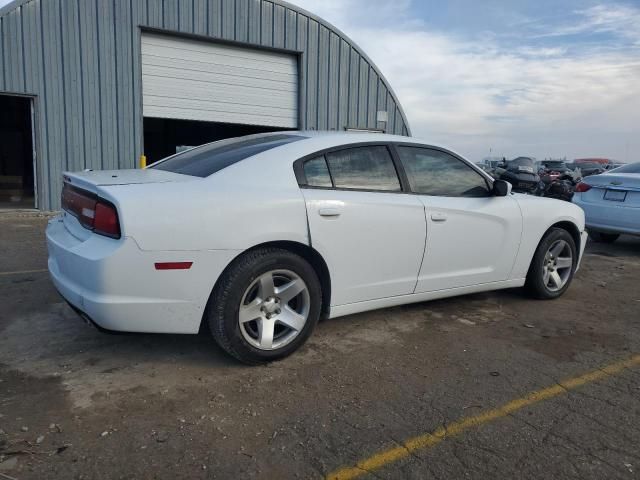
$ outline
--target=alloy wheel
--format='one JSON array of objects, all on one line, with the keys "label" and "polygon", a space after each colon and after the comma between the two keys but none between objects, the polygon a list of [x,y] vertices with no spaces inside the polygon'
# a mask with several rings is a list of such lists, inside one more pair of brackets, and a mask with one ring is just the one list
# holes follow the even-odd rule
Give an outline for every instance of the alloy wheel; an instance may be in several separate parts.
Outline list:
[{"label": "alloy wheel", "polygon": [[243,295],[239,310],[238,319],[240,330],[245,340],[254,347],[263,350],[273,350],[281,348],[293,341],[303,329],[307,321],[310,309],[310,296],[308,288],[303,279],[293,271],[287,270],[272,270],[261,275],[252,282]]},{"label": "alloy wheel", "polygon": [[543,282],[546,288],[552,292],[556,292],[562,289],[570,279],[573,267],[573,255],[571,247],[567,241],[561,239],[554,242],[547,251],[545,255],[543,267]]}]

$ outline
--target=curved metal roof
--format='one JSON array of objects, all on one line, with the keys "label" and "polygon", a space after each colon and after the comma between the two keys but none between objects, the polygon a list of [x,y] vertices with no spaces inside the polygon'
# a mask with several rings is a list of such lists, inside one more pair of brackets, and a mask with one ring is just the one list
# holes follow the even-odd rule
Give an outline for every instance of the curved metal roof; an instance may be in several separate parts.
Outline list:
[{"label": "curved metal roof", "polygon": [[[360,56],[366,60],[386,86],[395,103],[398,107],[406,130],[408,135],[411,136],[411,132],[410,127],[403,109],[393,89],[385,76],[365,52],[345,34],[339,29],[329,22],[306,10],[289,2],[282,0],[269,0],[269,3],[277,4],[289,9],[297,12],[319,23],[338,35],[342,39],[346,41],[357,51]],[[35,1],[50,1],[48,0],[13,0],[0,9],[0,17],[20,7],[25,4]]]},{"label": "curved metal roof", "polygon": [[[336,27],[301,8],[282,0],[15,0],[0,10],[0,92],[34,97],[36,131],[38,208],[53,209],[59,205],[59,193],[62,187],[61,172],[87,168],[100,169],[132,168],[144,150],[144,121],[140,46],[143,32],[150,31],[214,42],[224,42],[254,48],[261,48],[296,54],[299,60],[299,95],[298,128],[310,130],[381,129],[393,134],[410,135],[407,119],[394,92],[383,75],[366,54]],[[378,122],[378,111],[388,111],[388,122]]]}]

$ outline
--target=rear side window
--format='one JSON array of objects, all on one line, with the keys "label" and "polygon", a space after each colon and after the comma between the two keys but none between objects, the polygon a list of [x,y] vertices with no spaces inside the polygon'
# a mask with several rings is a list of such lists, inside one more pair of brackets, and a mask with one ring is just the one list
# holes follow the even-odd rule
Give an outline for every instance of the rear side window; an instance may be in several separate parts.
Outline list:
[{"label": "rear side window", "polygon": [[330,188],[333,186],[330,174],[324,156],[321,156],[305,161],[304,166],[304,171],[306,179],[306,183],[308,186],[319,187],[325,187]]},{"label": "rear side window", "polygon": [[260,153],[280,146],[307,138],[299,135],[271,135],[260,134],[224,140],[201,146],[178,154],[150,166],[150,168],[199,177],[206,177],[233,164]]},{"label": "rear side window", "polygon": [[487,182],[483,176],[465,163],[451,155],[437,150],[415,147],[398,147],[398,152],[407,175],[412,192],[426,195],[454,197],[486,197],[490,194]]},{"label": "rear side window", "polygon": [[400,182],[391,156],[386,146],[367,146],[365,147],[358,147],[327,153],[326,160],[336,188],[356,189],[386,191],[401,191]]}]

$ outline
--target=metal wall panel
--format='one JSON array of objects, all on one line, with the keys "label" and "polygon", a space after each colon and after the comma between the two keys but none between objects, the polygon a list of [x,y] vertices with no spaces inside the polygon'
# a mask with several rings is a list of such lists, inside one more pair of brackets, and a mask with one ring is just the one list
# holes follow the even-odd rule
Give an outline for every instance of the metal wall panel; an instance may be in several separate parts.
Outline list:
[{"label": "metal wall panel", "polygon": [[318,48],[317,71],[316,76],[317,80],[316,93],[317,91],[316,112],[316,118],[317,116],[316,127],[319,130],[328,130],[328,111],[329,83],[329,30],[323,26],[319,26],[318,33]]},{"label": "metal wall panel", "polygon": [[[321,20],[278,0],[22,0],[0,9],[0,92],[31,95],[35,98],[38,160],[37,172],[39,209],[58,209],[62,170],[85,168],[134,168],[142,151],[142,81],[140,43],[140,28],[150,28],[246,43],[250,45],[285,49],[299,54],[298,128],[341,130],[348,127],[382,128],[391,133],[409,134],[405,117],[387,83],[370,61],[346,36]],[[388,124],[376,122],[379,109],[388,112]]]},{"label": "metal wall panel", "polygon": [[15,10],[6,15],[3,20],[3,40],[7,47],[3,51],[4,61],[6,66],[5,77],[5,89],[11,91],[24,93],[24,67],[22,19],[21,11]]},{"label": "metal wall panel", "polygon": [[261,37],[260,43],[264,46],[273,46],[273,3],[264,1],[261,4],[261,23],[260,25]]},{"label": "metal wall panel", "polygon": [[42,24],[43,72],[44,82],[47,86],[45,99],[41,104],[41,108],[47,111],[47,123],[46,127],[47,135],[47,155],[40,164],[44,163],[50,188],[47,195],[38,195],[42,201],[51,204],[55,203],[62,184],[61,175],[62,171],[66,170],[68,162],[68,155],[65,131],[66,103],[63,92],[62,57],[60,19],[61,20],[60,4],[58,0],[41,2],[40,17]]},{"label": "metal wall panel", "polygon": [[349,84],[347,92],[348,104],[347,103],[348,114],[348,122],[346,126],[355,128],[359,127],[358,107],[360,76],[360,57],[355,49],[350,45]]},{"label": "metal wall panel", "polygon": [[[61,33],[62,71],[63,79],[63,96],[66,100],[65,105],[64,130],[67,155],[67,164],[64,169],[73,170],[81,170],[85,168],[84,134],[83,113],[83,107],[81,59],[78,28],[62,28]],[[64,19],[71,25],[78,25],[78,8],[73,8],[70,2],[60,2],[60,19]]]},{"label": "metal wall panel", "polygon": [[285,48],[292,51],[299,50],[297,47],[297,12],[290,9],[285,9]]},{"label": "metal wall panel", "polygon": [[249,14],[249,4],[248,0],[236,0],[235,5],[235,40],[241,42],[248,42]]},{"label": "metal wall panel", "polygon": [[276,48],[285,48],[285,8],[280,5],[274,5],[273,10],[273,37],[272,46]]},{"label": "metal wall panel", "polygon": [[222,38],[229,40],[235,40],[235,30],[236,26],[235,21],[235,10],[236,2],[233,0],[222,0],[221,28],[222,34]]},{"label": "metal wall panel", "polygon": [[307,109],[306,114],[306,128],[314,130],[318,130],[318,119],[317,115],[318,103],[318,90],[319,84],[318,73],[318,39],[319,25],[315,20],[310,19],[307,24],[307,44],[305,57],[306,59],[306,67],[307,81],[306,90],[307,100],[306,105]]},{"label": "metal wall panel", "polygon": [[[194,29],[193,33],[204,36],[208,34],[207,28],[208,20],[208,6],[209,4],[207,0],[193,0],[194,18]],[[143,24],[145,22],[137,22]]]},{"label": "metal wall panel", "polygon": [[340,37],[333,32],[330,32],[329,37],[327,69],[328,69],[327,96],[327,124],[326,126],[328,130],[338,130],[340,125],[338,115],[339,110],[340,66]]},{"label": "metal wall panel", "polygon": [[4,34],[5,26],[4,28],[5,21],[5,17],[0,17],[0,48],[0,67],[0,91],[6,90],[5,84],[6,82],[5,78],[6,74],[6,67],[5,69],[6,61],[5,57],[8,52],[8,41],[4,39]]}]

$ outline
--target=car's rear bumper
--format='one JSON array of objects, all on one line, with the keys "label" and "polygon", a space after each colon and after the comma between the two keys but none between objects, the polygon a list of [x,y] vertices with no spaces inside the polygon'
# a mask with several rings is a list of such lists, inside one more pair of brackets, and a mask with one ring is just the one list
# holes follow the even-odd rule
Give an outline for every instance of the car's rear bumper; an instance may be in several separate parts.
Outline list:
[{"label": "car's rear bumper", "polygon": [[608,204],[603,204],[592,202],[586,202],[582,200],[581,195],[576,194],[573,199],[573,203],[581,207],[585,213],[585,222],[588,229],[609,233],[623,233],[635,235],[640,235],[640,208],[627,207],[611,202]]},{"label": "car's rear bumper", "polygon": [[[68,231],[59,216],[49,222],[46,233],[49,256],[48,265],[51,278],[56,288],[66,300],[101,328],[117,331],[167,333],[197,333],[208,298],[217,278],[237,252],[231,251],[186,252],[182,251],[151,252],[141,250],[132,238],[117,240],[95,235],[86,240],[79,240]],[[155,270],[154,262],[177,262],[192,261],[194,265],[188,270]]]}]

